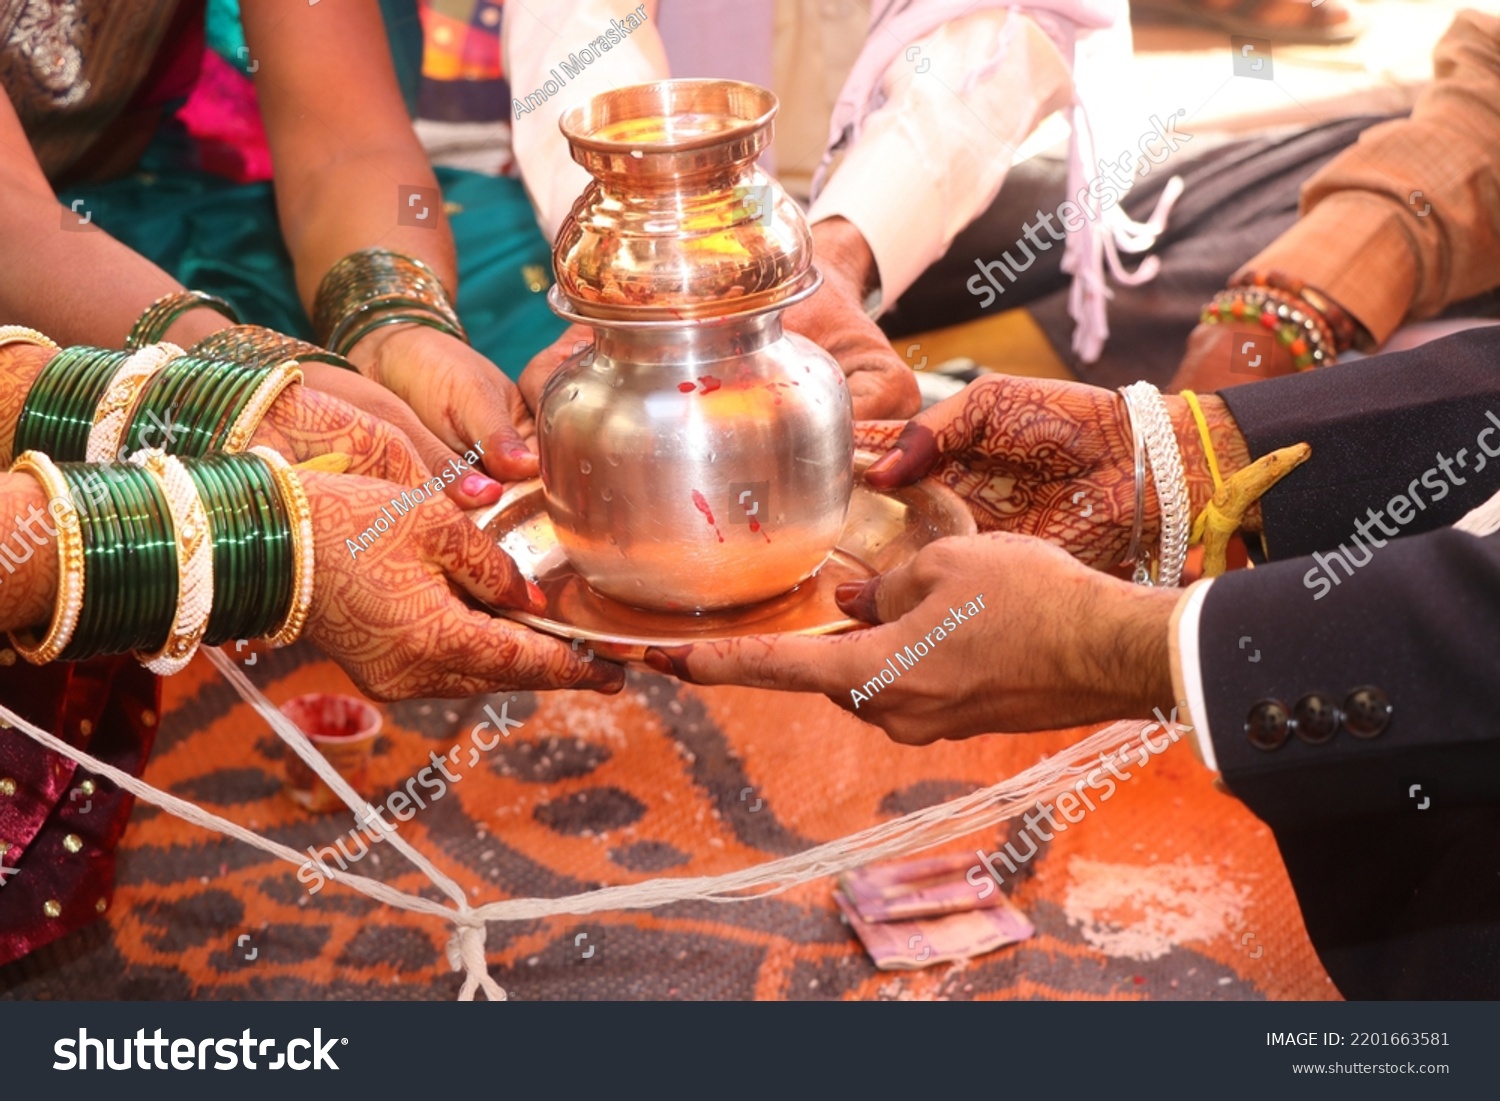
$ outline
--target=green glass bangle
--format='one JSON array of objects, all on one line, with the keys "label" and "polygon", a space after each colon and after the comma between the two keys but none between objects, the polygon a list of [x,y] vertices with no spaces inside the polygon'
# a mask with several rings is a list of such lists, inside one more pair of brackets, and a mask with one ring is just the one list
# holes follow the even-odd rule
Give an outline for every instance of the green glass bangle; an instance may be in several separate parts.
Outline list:
[{"label": "green glass bangle", "polygon": [[183,384],[172,392],[176,420],[181,426],[181,439],[174,445],[178,455],[200,458],[212,449],[217,405],[231,399],[241,376],[248,375],[248,370],[223,361],[193,361]]},{"label": "green glass bangle", "polygon": [[213,431],[214,446],[222,447],[233,426],[240,418],[266,377],[266,372],[262,370],[250,379],[249,385],[237,388],[231,395],[227,395],[222,407],[216,414],[217,418]]},{"label": "green glass bangle", "polygon": [[156,430],[159,422],[173,425],[172,446],[163,448],[176,454],[175,396],[189,378],[189,372],[184,368],[185,356],[169,363],[149,379],[138,396],[136,405],[131,414],[131,421],[123,434],[125,454],[129,455],[147,445],[141,436],[149,429]]},{"label": "green glass bangle", "polygon": [[201,373],[180,396],[181,414],[187,436],[180,454],[201,458],[214,449],[227,408],[238,400],[247,387],[252,390],[257,383],[255,375],[250,374],[248,369],[227,363],[216,363],[212,368]]},{"label": "green glass bangle", "polygon": [[222,297],[195,290],[184,290],[165,294],[147,306],[128,334],[124,346],[128,350],[133,351],[161,341],[172,324],[184,314],[194,309],[207,308],[214,310],[234,323],[239,324],[240,318],[234,306]]},{"label": "green glass bangle", "polygon": [[243,553],[243,519],[234,501],[222,488],[214,465],[218,457],[199,460],[184,460],[184,464],[197,489],[208,516],[213,554],[215,585],[215,597],[205,638],[205,644],[218,645],[235,637],[231,632],[238,618],[233,602],[238,599],[240,588],[239,579],[244,576]]},{"label": "green glass bangle", "polygon": [[172,424],[172,446],[163,449],[180,456],[200,457],[212,450],[216,437],[214,421],[222,416],[221,410],[246,388],[253,392],[259,372],[230,362],[183,357],[168,364],[152,379],[139,399],[126,437],[131,443],[131,452],[143,445],[141,434],[156,427],[153,420]]},{"label": "green glass bangle", "polygon": [[218,454],[184,463],[208,511],[215,570],[215,601],[204,642],[208,645],[220,645],[232,640],[265,637],[284,619],[290,607],[293,566],[290,555],[291,529],[267,466],[258,456]]},{"label": "green glass bangle", "polygon": [[229,456],[219,455],[212,458],[213,467],[210,474],[218,487],[218,492],[233,510],[234,556],[224,583],[229,587],[225,604],[226,617],[223,627],[229,639],[249,638],[254,636],[245,633],[255,598],[255,590],[266,567],[259,541],[253,499],[239,477],[234,463]]},{"label": "green glass bangle", "polygon": [[[61,659],[75,661],[98,655],[128,652],[139,638],[164,640],[175,616],[177,593],[176,547],[166,503],[142,471],[132,467],[74,462],[59,464],[79,514],[84,547],[85,601],[74,637]],[[96,501],[95,488],[102,484],[103,490]],[[86,586],[91,581],[96,586],[91,593]]]},{"label": "green glass bangle", "polygon": [[446,288],[433,270],[417,258],[388,249],[372,248],[350,254],[333,265],[320,283],[313,309],[314,330],[322,344],[336,353],[345,354],[353,344],[342,337],[359,317],[366,316],[383,301],[382,311],[407,306],[427,312],[444,320],[461,334],[462,328]]},{"label": "green glass bangle", "polygon": [[127,353],[78,345],[60,352],[44,367],[28,393],[15,432],[13,447],[16,454],[33,449],[42,451],[58,461],[80,461],[84,459],[96,409],[117,369],[129,357]]},{"label": "green glass bangle", "polygon": [[136,621],[140,612],[143,585],[126,583],[132,567],[149,562],[149,556],[138,558],[135,548],[144,537],[129,490],[128,482],[119,466],[100,470],[110,489],[110,506],[100,510],[97,519],[103,538],[99,550],[102,561],[101,574],[108,579],[95,590],[96,604],[100,605],[95,643],[100,653],[122,652],[128,648],[124,637],[130,624]]},{"label": "green glass bangle", "polygon": [[256,455],[238,456],[228,470],[249,505],[247,511],[255,517],[253,543],[261,567],[246,594],[246,619],[243,628],[247,633],[244,637],[259,637],[271,633],[274,625],[274,608],[270,606],[277,584],[289,566],[280,559],[276,549],[276,538],[287,526],[269,510],[265,486],[265,464]]},{"label": "green glass bangle", "polygon": [[254,462],[252,481],[256,483],[256,494],[259,504],[267,568],[264,575],[266,582],[261,600],[257,607],[257,637],[272,634],[291,612],[294,595],[293,587],[295,572],[291,517],[287,512],[270,467],[264,460],[252,455],[247,457]]},{"label": "green glass bangle", "polygon": [[330,341],[346,354],[366,336],[379,328],[395,324],[414,323],[435,329],[468,344],[467,334],[460,326],[456,326],[440,315],[426,312],[416,312],[404,307],[398,307],[386,312],[377,313],[372,316],[359,313],[351,315],[345,326],[359,320],[364,315],[367,320],[346,332],[344,327]]},{"label": "green glass bangle", "polygon": [[158,652],[169,638],[177,607],[179,578],[176,537],[169,506],[159,484],[143,468],[129,466],[120,468],[126,475],[123,485],[127,511],[121,516],[137,530],[134,540],[128,547],[129,576],[143,580],[138,586],[140,596],[131,616],[127,617],[121,641],[124,651]]},{"label": "green glass bangle", "polygon": [[231,363],[224,365],[214,379],[195,388],[184,397],[185,417],[192,423],[196,442],[194,454],[204,455],[220,446],[235,418],[248,402],[263,380],[264,370]]}]

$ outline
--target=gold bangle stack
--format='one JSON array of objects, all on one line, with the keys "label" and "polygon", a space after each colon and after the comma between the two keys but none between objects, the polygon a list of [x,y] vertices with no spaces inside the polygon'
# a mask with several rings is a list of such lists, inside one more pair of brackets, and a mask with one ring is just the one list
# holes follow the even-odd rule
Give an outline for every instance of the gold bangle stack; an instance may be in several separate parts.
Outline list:
[{"label": "gold bangle stack", "polygon": [[30,631],[9,632],[12,645],[30,663],[41,665],[55,660],[69,645],[79,620],[84,598],[84,550],[79,517],[68,486],[61,473],[47,456],[37,451],[27,451],[17,458],[10,468],[10,473],[29,473],[40,483],[48,498],[48,511],[53,515],[57,529],[58,576],[56,602],[48,630],[39,643]]}]

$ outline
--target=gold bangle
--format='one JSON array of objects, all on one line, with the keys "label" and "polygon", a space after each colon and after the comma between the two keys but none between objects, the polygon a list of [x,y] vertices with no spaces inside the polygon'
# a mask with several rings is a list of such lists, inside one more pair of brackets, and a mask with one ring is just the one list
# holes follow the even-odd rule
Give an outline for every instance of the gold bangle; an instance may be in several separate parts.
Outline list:
[{"label": "gold bangle", "polygon": [[145,470],[156,482],[166,500],[173,530],[178,572],[178,601],[171,628],[162,649],[153,654],[137,651],[137,659],[150,671],[162,676],[175,675],[190,662],[207,630],[214,598],[213,551],[207,512],[191,476],[179,460],[158,449],[138,452],[131,461]]},{"label": "gold bangle", "polygon": [[138,350],[119,368],[111,380],[96,410],[86,449],[86,462],[114,462],[120,459],[121,442],[128,431],[137,402],[147,382],[167,363],[184,355],[183,349],[174,344],[163,342]]},{"label": "gold bangle", "polygon": [[259,446],[249,449],[268,463],[291,522],[294,569],[293,600],[287,617],[283,624],[267,637],[272,647],[283,647],[295,642],[302,632],[310,613],[314,592],[315,562],[315,545],[310,504],[298,475],[282,456],[270,448]]},{"label": "gold bangle", "polygon": [[55,352],[60,350],[58,345],[48,337],[37,330],[28,327],[17,325],[0,326],[0,348],[15,343],[24,343],[46,348]]},{"label": "gold bangle", "polygon": [[38,481],[49,498],[47,510],[52,515],[57,527],[58,580],[56,602],[48,630],[40,642],[35,641],[34,631],[30,629],[8,633],[13,647],[30,663],[42,665],[57,659],[70,643],[78,622],[84,599],[84,549],[79,517],[68,485],[60,471],[44,453],[28,449],[10,467],[10,473],[29,473]]},{"label": "gold bangle", "polygon": [[303,375],[296,360],[287,360],[269,370],[226,435],[222,447],[225,452],[236,453],[245,451],[271,406],[291,384],[303,382]]}]

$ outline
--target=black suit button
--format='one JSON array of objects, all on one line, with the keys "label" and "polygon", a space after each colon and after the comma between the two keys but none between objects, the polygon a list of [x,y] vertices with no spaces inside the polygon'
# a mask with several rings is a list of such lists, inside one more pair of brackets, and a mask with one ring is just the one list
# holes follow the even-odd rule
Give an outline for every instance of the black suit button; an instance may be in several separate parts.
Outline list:
[{"label": "black suit button", "polygon": [[1344,725],[1353,735],[1363,738],[1372,738],[1382,733],[1388,726],[1393,707],[1386,693],[1378,687],[1367,686],[1353,690],[1345,700],[1343,709],[1345,713]]},{"label": "black suit button", "polygon": [[1284,703],[1274,699],[1265,699],[1255,704],[1248,713],[1245,724],[1245,731],[1251,744],[1262,750],[1275,750],[1285,743],[1290,734],[1289,714]]},{"label": "black suit button", "polygon": [[1321,744],[1330,740],[1339,728],[1340,714],[1335,701],[1319,693],[1310,693],[1297,701],[1292,712],[1297,737],[1309,744]]}]

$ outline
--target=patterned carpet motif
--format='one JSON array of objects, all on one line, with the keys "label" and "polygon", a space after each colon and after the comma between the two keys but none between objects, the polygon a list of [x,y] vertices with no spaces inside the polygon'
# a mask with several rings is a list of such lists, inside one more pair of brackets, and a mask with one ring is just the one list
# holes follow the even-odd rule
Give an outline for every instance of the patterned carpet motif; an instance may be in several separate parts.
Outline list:
[{"label": "patterned carpet motif", "polygon": [[[1218,791],[1184,745],[1159,756],[1081,823],[1042,845],[1010,893],[1038,929],[1033,939],[972,961],[904,973],[878,972],[838,915],[826,880],[772,898],[490,926],[490,971],[514,999],[1261,999],[1337,997],[1310,947],[1270,833],[1234,799]],[[659,876],[715,875],[800,850],[1007,777],[1080,736],[1080,731],[901,748],[820,698],[732,688],[701,689],[638,673],[620,697],[554,693],[386,705],[367,793],[376,804],[458,743],[453,781],[399,829],[479,902],[518,896],[554,896]],[[453,999],[462,981],[443,958],[448,930],[438,921],[389,909],[332,883],[312,895],[293,867],[138,804],[120,856],[118,893],[107,920],[0,971],[0,997],[11,999]],[[351,814],[310,815],[282,793],[284,746],[202,658],[166,686],[166,711],[148,781],[298,849],[350,842]],[[352,691],[339,669],[308,646],[262,655],[247,672],[275,703],[309,691]],[[376,845],[353,866],[361,873],[440,898],[399,855]],[[470,731],[503,703],[523,724],[487,753],[471,752]],[[996,849],[1002,839],[990,830],[951,850]]]}]

